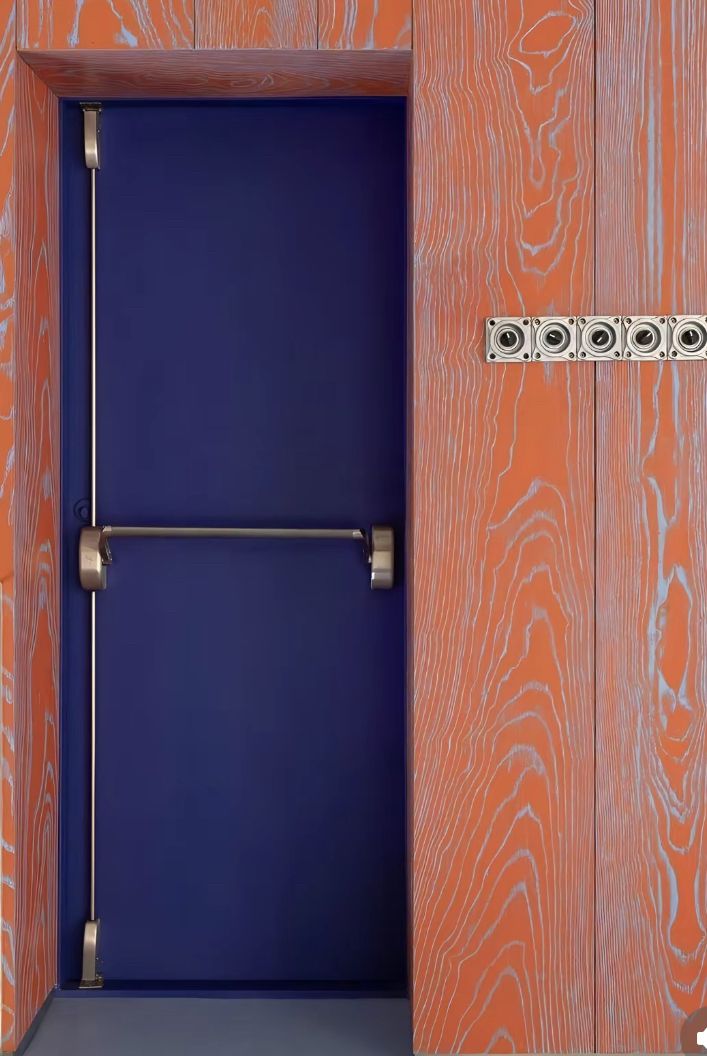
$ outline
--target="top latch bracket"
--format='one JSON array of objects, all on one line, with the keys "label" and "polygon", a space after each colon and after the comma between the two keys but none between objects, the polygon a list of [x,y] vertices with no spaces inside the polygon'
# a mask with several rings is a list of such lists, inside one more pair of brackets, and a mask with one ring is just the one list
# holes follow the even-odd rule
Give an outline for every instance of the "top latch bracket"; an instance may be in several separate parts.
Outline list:
[{"label": "top latch bracket", "polygon": [[100,169],[100,117],[102,108],[100,103],[81,103],[84,116],[84,144],[85,162],[88,169]]}]

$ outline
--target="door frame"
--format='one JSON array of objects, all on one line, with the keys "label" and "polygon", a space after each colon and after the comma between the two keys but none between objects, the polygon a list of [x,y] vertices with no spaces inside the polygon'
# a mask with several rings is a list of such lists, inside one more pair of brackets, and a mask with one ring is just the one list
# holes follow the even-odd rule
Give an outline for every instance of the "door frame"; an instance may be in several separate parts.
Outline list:
[{"label": "door frame", "polygon": [[[14,519],[8,516],[8,539],[0,539],[0,552],[11,555],[0,570],[0,645],[5,699],[15,697],[9,729],[17,728],[15,753],[3,743],[3,763],[14,775],[17,792],[11,809],[2,811],[7,844],[0,847],[0,869],[12,882],[12,898],[4,894],[0,910],[15,936],[14,963],[24,966],[10,986],[4,979],[0,1031],[4,1047],[12,1050],[20,1041],[57,980],[59,851],[61,594],[60,457],[61,449],[59,104],[62,100],[269,99],[410,96],[411,51],[239,50],[235,51],[21,51],[15,56],[15,229],[16,289],[14,374],[9,377],[8,399],[15,413],[9,416],[7,451],[17,451],[14,484]],[[407,889],[411,908],[411,842],[412,788],[410,759],[412,690],[411,579],[408,573],[406,609],[407,761]],[[407,449],[408,479],[406,537],[411,540],[412,512],[409,479],[412,428],[411,322],[408,335]],[[408,317],[412,318],[413,259],[408,252]],[[411,174],[411,140],[408,134],[408,169]],[[408,208],[408,244],[413,211]]]}]

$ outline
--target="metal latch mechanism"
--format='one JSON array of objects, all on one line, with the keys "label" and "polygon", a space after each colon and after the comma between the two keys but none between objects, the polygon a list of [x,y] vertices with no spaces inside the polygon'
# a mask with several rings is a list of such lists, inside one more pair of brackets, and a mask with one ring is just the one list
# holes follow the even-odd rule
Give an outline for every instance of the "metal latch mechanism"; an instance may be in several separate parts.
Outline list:
[{"label": "metal latch mechanism", "polygon": [[[97,173],[100,167],[100,131],[101,107],[100,103],[83,103],[82,107],[84,120],[84,161],[90,176],[90,244],[91,249],[90,288],[90,325],[91,341],[90,374],[91,436],[90,459],[91,492],[90,505],[91,527],[86,530],[92,533],[99,560],[91,552],[91,546],[82,547],[81,560],[92,562],[94,570],[86,569],[88,579],[93,573],[94,583],[105,585],[105,569],[102,555],[109,559],[109,552],[102,546],[97,521],[96,395],[97,391]],[[89,915],[84,928],[81,988],[93,989],[102,987],[103,981],[98,969],[98,948],[100,924],[96,911],[96,616],[95,592],[91,595],[90,618],[91,702],[90,853]]]},{"label": "metal latch mechanism", "polygon": [[394,531],[392,527],[375,525],[371,529],[370,534],[361,529],[252,528],[152,527],[117,526],[85,527],[81,530],[79,546],[79,572],[81,587],[91,592],[107,589],[107,568],[112,562],[109,537],[178,538],[332,539],[357,541],[363,545],[364,556],[370,567],[370,583],[373,590],[391,589],[394,584]]},{"label": "metal latch mechanism", "polygon": [[100,169],[100,122],[102,107],[100,103],[87,103],[82,104],[84,119],[84,158],[86,166],[89,170]]},{"label": "metal latch mechanism", "polygon": [[100,920],[96,919],[86,920],[84,930],[82,968],[81,989],[102,989],[104,980],[98,971],[98,951],[100,928]]},{"label": "metal latch mechanism", "polygon": [[112,557],[104,529],[99,527],[86,527],[81,530],[79,549],[79,575],[81,584],[84,589],[90,591],[104,590],[107,585],[107,566],[111,564]]}]

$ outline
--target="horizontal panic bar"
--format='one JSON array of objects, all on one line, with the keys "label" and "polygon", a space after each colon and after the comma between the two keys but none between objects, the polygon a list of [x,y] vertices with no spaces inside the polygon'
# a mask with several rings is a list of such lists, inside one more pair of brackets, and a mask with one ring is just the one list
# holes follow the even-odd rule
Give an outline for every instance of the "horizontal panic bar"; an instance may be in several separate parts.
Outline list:
[{"label": "horizontal panic bar", "polygon": [[126,526],[106,525],[85,527],[81,530],[79,545],[79,576],[81,584],[88,591],[104,590],[106,586],[106,569],[113,562],[109,542],[110,537],[203,539],[214,538],[237,539],[324,539],[356,542],[361,544],[364,558],[370,569],[371,589],[391,589],[394,584],[394,529],[389,526],[373,525],[369,533],[361,528],[269,528],[250,527]]},{"label": "horizontal panic bar", "polygon": [[287,528],[273,528],[197,527],[120,526],[105,526],[102,530],[106,537],[206,538],[327,539],[353,540],[367,542],[367,533],[361,529]]}]

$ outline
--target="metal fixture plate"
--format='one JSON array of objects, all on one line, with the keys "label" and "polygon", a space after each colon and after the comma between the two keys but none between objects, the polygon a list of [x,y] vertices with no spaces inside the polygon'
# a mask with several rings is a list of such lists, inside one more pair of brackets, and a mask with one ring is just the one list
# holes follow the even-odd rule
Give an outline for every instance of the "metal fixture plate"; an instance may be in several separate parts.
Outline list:
[{"label": "metal fixture plate", "polygon": [[106,579],[107,567],[111,562],[111,555],[106,536],[102,528],[98,527],[85,527],[81,530],[79,545],[79,575],[81,586],[88,591],[104,590],[106,586]]},{"label": "metal fixture plate", "polygon": [[371,530],[371,552],[370,556],[371,570],[371,590],[391,589],[394,584],[394,532],[392,528],[387,526],[373,526]]},{"label": "metal fixture plate", "polygon": [[577,358],[577,330],[576,317],[534,317],[532,325],[532,359],[537,360],[553,361],[562,360],[573,360]]},{"label": "metal fixture plate", "polygon": [[100,117],[102,108],[100,103],[81,103],[84,116],[84,153],[86,168],[91,169],[100,169]]},{"label": "metal fixture plate", "polygon": [[531,326],[529,317],[494,317],[486,320],[486,357],[488,361],[513,362],[521,362],[531,360]]},{"label": "metal fixture plate", "polygon": [[623,330],[620,316],[580,316],[578,320],[579,334],[579,341],[578,358],[583,359],[604,360],[617,358],[621,359],[623,352]]},{"label": "metal fixture plate", "polygon": [[667,355],[668,339],[668,330],[667,319],[664,315],[659,317],[639,316],[627,316],[622,319],[624,338],[624,357],[628,359],[633,358],[639,360],[656,360],[665,359]]},{"label": "metal fixture plate", "polygon": [[707,315],[615,316],[577,316],[514,317],[496,316],[485,319],[485,350],[487,362],[567,361],[578,360],[603,361],[624,360],[645,361],[666,360],[707,360]]},{"label": "metal fixture plate", "polygon": [[81,989],[100,989],[103,985],[103,980],[98,971],[98,944],[100,929],[100,919],[86,921],[84,931],[82,966],[82,977],[79,985]]},{"label": "metal fixture plate", "polygon": [[699,316],[681,315],[670,317],[669,324],[670,328],[669,355],[670,359],[707,359],[707,316]]}]

